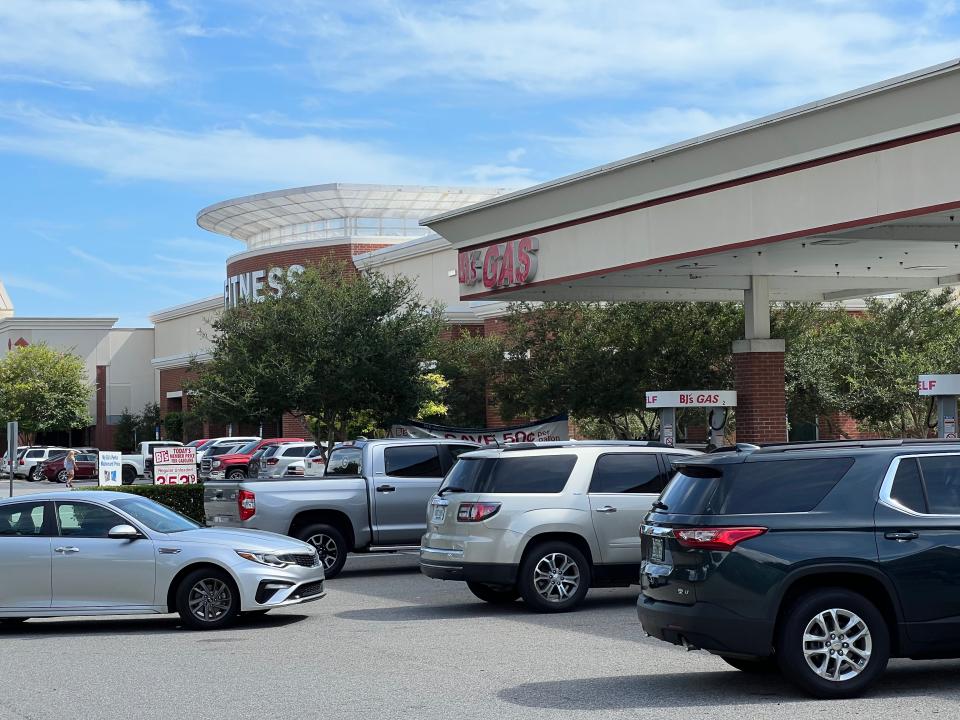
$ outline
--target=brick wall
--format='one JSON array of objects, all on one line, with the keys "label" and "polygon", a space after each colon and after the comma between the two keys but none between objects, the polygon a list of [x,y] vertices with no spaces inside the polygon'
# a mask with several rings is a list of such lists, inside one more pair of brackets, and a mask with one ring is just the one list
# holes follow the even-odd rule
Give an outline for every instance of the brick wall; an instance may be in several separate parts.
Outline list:
[{"label": "brick wall", "polygon": [[733,354],[734,371],[738,405],[736,412],[736,437],[738,442],[754,443],[771,442],[785,442],[787,438],[785,413],[784,356],[783,352],[744,352]]},{"label": "brick wall", "polygon": [[302,437],[305,439],[313,439],[313,436],[303,419],[285,412],[282,418],[282,437]]},{"label": "brick wall", "polygon": [[323,259],[335,259],[345,261],[351,261],[353,256],[391,246],[389,243],[346,243],[338,245],[299,248],[288,250],[280,250],[237,260],[227,265],[227,277],[257,270],[266,270],[273,267],[288,267],[295,264],[305,265],[314,264]]},{"label": "brick wall", "polygon": [[[188,368],[174,368],[160,371],[159,375],[160,401],[161,417],[169,411],[176,409],[167,397],[168,392],[182,391],[185,382],[195,379],[196,375]],[[182,410],[189,411],[189,397],[184,393],[182,400]]]},{"label": "brick wall", "polygon": [[459,339],[464,332],[476,336],[484,336],[484,326],[475,324],[458,324],[454,323],[445,325],[440,334],[440,339],[446,341],[451,341]]},{"label": "brick wall", "polygon": [[880,439],[883,434],[860,431],[855,420],[848,415],[839,412],[819,418],[818,425],[818,436],[820,440],[835,440],[848,439],[857,440]]},{"label": "brick wall", "polygon": [[107,404],[108,366],[98,365],[96,369],[96,389],[95,408],[94,445],[101,450],[114,450],[113,427],[107,423]]}]

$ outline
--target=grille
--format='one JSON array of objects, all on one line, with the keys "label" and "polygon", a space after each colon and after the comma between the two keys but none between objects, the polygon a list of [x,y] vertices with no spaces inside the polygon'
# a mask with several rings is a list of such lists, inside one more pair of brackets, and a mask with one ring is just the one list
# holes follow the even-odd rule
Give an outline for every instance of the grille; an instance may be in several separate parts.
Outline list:
[{"label": "grille", "polygon": [[211,471],[212,465],[212,460],[208,458],[203,458],[201,461],[201,472],[207,474]]},{"label": "grille", "polygon": [[295,598],[303,598],[321,594],[324,590],[324,581],[318,581],[316,582],[308,583],[300,586],[293,596]]},{"label": "grille", "polygon": [[311,554],[289,554],[281,555],[280,559],[289,563],[295,563],[298,565],[306,567],[315,567],[320,564],[320,559],[317,553]]}]

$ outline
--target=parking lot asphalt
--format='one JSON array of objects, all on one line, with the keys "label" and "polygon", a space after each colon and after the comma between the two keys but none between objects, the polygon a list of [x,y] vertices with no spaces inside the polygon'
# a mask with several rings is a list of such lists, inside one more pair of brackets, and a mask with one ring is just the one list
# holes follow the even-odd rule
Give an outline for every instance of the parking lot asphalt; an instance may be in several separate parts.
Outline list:
[{"label": "parking lot asphalt", "polygon": [[581,611],[558,616],[534,615],[521,604],[498,608],[475,600],[463,585],[430,580],[418,574],[415,554],[352,557],[341,577],[329,582],[325,600],[285,609],[221,632],[200,633],[181,630],[175,616],[34,620],[14,629],[0,629],[0,720],[228,718],[498,718],[773,718],[856,717],[860,718],[955,717],[960,713],[960,661],[894,661],[879,689],[864,699],[828,703],[807,699],[778,677],[750,677],[705,653],[686,651],[643,637],[634,611],[636,588],[592,591]]}]

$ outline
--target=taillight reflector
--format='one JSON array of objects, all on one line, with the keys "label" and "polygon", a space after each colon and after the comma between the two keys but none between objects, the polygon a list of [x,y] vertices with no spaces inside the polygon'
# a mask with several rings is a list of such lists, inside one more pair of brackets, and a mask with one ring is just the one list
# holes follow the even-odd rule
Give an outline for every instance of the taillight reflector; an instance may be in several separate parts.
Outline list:
[{"label": "taillight reflector", "polygon": [[497,513],[501,507],[501,503],[477,502],[464,502],[459,505],[457,518],[459,522],[479,522],[488,519]]},{"label": "taillight reflector", "polygon": [[241,521],[247,520],[254,516],[256,512],[256,508],[255,493],[247,490],[240,490],[238,494],[238,507],[239,517]]},{"label": "taillight reflector", "polygon": [[280,458],[276,458],[272,457],[266,460],[266,464],[269,465],[273,465],[278,464]]},{"label": "taillight reflector", "polygon": [[767,528],[761,527],[738,527],[734,528],[696,528],[674,529],[674,536],[680,545],[687,548],[709,550],[730,551],[739,543],[767,532]]}]

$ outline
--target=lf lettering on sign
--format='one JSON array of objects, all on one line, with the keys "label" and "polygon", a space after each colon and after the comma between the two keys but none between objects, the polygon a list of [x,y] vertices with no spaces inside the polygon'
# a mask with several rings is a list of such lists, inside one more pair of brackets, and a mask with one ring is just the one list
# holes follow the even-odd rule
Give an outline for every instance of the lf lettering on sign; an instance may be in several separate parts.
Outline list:
[{"label": "lf lettering on sign", "polygon": [[522,285],[532,281],[537,272],[538,264],[539,241],[537,237],[525,237],[518,239],[496,244],[485,248],[461,251],[458,256],[458,277],[460,285],[471,287],[482,281],[485,288],[492,289]]}]

